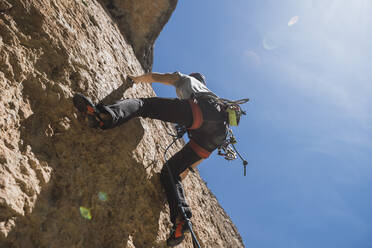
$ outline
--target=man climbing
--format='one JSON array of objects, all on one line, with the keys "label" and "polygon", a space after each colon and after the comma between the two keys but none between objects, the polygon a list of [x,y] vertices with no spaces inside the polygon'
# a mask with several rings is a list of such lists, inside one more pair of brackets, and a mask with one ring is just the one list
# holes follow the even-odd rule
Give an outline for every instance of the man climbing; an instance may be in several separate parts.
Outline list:
[{"label": "man climbing", "polygon": [[[95,105],[87,98],[80,94],[76,94],[73,98],[73,103],[78,110],[87,114],[97,127],[103,129],[109,129],[120,125],[135,117],[140,117],[156,119],[181,125],[186,127],[189,133],[190,141],[168,161],[169,170],[164,166],[161,172],[161,181],[165,190],[170,210],[170,218],[173,224],[170,236],[167,241],[167,246],[174,246],[180,244],[184,238],[184,233],[188,228],[178,206],[181,202],[188,218],[192,216],[190,208],[185,199],[181,181],[186,177],[187,173],[195,167],[204,159],[208,158],[211,153],[225,141],[227,133],[227,127],[229,115],[226,110],[226,106],[221,102],[217,96],[206,87],[206,81],[204,76],[199,73],[192,73],[188,75],[177,72],[173,73],[149,73],[139,76],[128,76],[136,83],[147,83],[158,82],[175,87],[178,98],[163,98],[157,97],[134,99],[125,99],[110,105],[99,104]],[[175,185],[175,191],[168,170],[172,173]]]}]

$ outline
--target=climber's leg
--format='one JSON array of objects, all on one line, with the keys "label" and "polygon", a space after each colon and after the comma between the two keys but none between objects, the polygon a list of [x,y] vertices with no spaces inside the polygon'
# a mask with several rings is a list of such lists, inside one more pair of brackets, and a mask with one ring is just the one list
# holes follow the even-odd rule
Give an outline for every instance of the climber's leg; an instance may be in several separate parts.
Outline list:
[{"label": "climber's leg", "polygon": [[182,100],[174,98],[161,98],[157,97],[137,99],[127,99],[121,100],[111,105],[98,104],[96,106],[87,98],[79,93],[74,96],[74,105],[82,112],[86,112],[87,108],[94,110],[91,115],[96,119],[102,122],[100,126],[103,129],[113,128],[114,127],[122,124],[128,121],[134,117],[145,117],[180,124],[188,127],[192,125],[193,117],[191,107],[187,100]]},{"label": "climber's leg", "polygon": [[[170,210],[170,217],[173,224],[173,227],[171,231],[170,237],[167,242],[170,246],[179,244],[183,240],[184,236],[183,234],[187,228],[183,218],[182,213],[178,205],[181,204],[185,211],[188,218],[192,218],[192,214],[189,206],[186,201],[184,192],[181,181],[180,174],[186,170],[191,166],[196,163],[201,159],[191,148],[189,144],[188,144],[179,151],[179,152],[174,155],[162,169],[161,174],[161,181],[165,190]],[[172,185],[172,184],[167,166],[168,166],[172,174],[175,183],[176,193]]]},{"label": "climber's leg", "polygon": [[[178,201],[181,202],[189,216],[190,219],[191,215],[191,211],[186,201],[184,196],[184,192],[181,181],[180,174],[186,170],[192,165],[197,162],[201,159],[191,148],[189,144],[185,146],[171,158],[169,159],[168,163],[164,165],[161,171],[161,181],[165,190],[171,213],[171,220],[173,224],[180,213],[178,207]],[[174,192],[167,167],[168,166],[172,174],[175,184],[176,184],[177,194]]]},{"label": "climber's leg", "polygon": [[143,103],[143,107],[141,112],[141,116],[149,118],[156,119],[168,122],[180,124],[186,127],[191,127],[193,120],[193,116],[191,107],[188,100],[183,100],[176,98],[165,98],[153,97],[151,98],[142,98]]},{"label": "climber's leg", "polygon": [[109,114],[112,118],[112,125],[108,128],[117,126],[122,124],[133,118],[138,116],[146,118],[156,119],[168,122],[176,123],[187,126],[191,126],[193,118],[192,115],[192,111],[188,101],[174,98],[164,98],[154,97],[152,98],[130,99],[126,99],[119,101],[114,104],[110,105],[97,105],[97,108],[102,112]]}]

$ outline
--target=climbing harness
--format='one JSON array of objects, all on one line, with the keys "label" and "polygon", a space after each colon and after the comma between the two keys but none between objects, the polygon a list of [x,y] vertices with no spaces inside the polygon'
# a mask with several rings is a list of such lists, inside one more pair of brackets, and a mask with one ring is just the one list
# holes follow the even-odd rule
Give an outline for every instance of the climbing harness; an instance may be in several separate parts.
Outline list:
[{"label": "climbing harness", "polygon": [[[246,115],[246,113],[240,106],[240,105],[248,102],[250,100],[247,98],[234,101],[222,98],[215,98],[214,96],[215,101],[219,104],[225,109],[228,114],[227,129],[227,135],[225,140],[218,148],[218,155],[223,156],[226,160],[230,161],[235,160],[238,156],[242,161],[244,169],[244,176],[246,176],[246,168],[248,164],[247,160],[245,160],[235,147],[237,141],[230,126],[238,126],[240,119],[241,115]],[[181,138],[187,131],[186,127],[181,125],[174,125],[177,133],[176,135],[167,133],[174,138]],[[189,169],[193,172],[193,169],[190,167]],[[193,97],[197,97],[197,95]]]}]

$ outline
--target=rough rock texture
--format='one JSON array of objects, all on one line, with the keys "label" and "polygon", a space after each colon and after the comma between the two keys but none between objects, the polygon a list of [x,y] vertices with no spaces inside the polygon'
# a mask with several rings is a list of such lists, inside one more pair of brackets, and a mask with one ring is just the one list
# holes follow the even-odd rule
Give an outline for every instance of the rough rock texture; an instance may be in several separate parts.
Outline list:
[{"label": "rough rock texture", "polygon": [[100,0],[100,1],[110,13],[113,18],[118,24],[120,30],[121,30],[128,41],[133,47],[133,49],[139,61],[146,70],[151,68],[153,60],[153,45],[161,30],[170,17],[177,4],[177,0],[159,0],[155,1],[151,0],[143,0],[139,1],[131,0]]},{"label": "rough rock texture", "polygon": [[[112,102],[124,97],[146,97],[155,95],[150,85],[132,85],[126,81],[127,74],[140,74],[151,67],[152,45],[175,6],[176,1],[144,1],[134,0],[116,1],[72,0],[0,0],[0,187],[0,247],[34,248],[97,247],[163,247],[170,226],[167,206],[159,180],[159,173],[162,166],[165,145],[171,141],[166,132],[172,132],[171,125],[159,121],[137,118],[118,128],[106,131],[86,128],[86,121],[73,108],[71,99],[74,93],[80,92],[89,96],[95,101]],[[241,239],[234,225],[197,174],[192,174],[185,181],[187,196],[194,213],[193,222],[195,230],[203,247],[243,247]],[[90,210],[91,217],[81,215],[80,206]],[[186,241],[178,247],[192,247],[191,239],[188,235]],[[183,145],[180,141],[170,152],[175,153]],[[124,13],[120,19],[117,13]]]}]

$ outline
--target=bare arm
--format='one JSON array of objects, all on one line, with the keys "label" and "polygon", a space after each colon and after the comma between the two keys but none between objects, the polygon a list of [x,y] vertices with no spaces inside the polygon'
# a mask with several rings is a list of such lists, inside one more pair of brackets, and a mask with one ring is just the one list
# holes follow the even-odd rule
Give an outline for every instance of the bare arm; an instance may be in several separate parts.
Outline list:
[{"label": "bare arm", "polygon": [[146,83],[150,83],[157,82],[162,83],[168,85],[174,85],[179,79],[179,74],[175,73],[161,73],[152,72],[137,76],[128,75],[129,79],[130,78],[136,83],[141,83],[139,82]]},{"label": "bare arm", "polygon": [[[182,181],[188,174],[190,170],[188,169],[185,170],[185,171],[180,174],[180,177]],[[194,168],[201,163],[204,159],[201,159],[190,166],[193,168]]]}]

